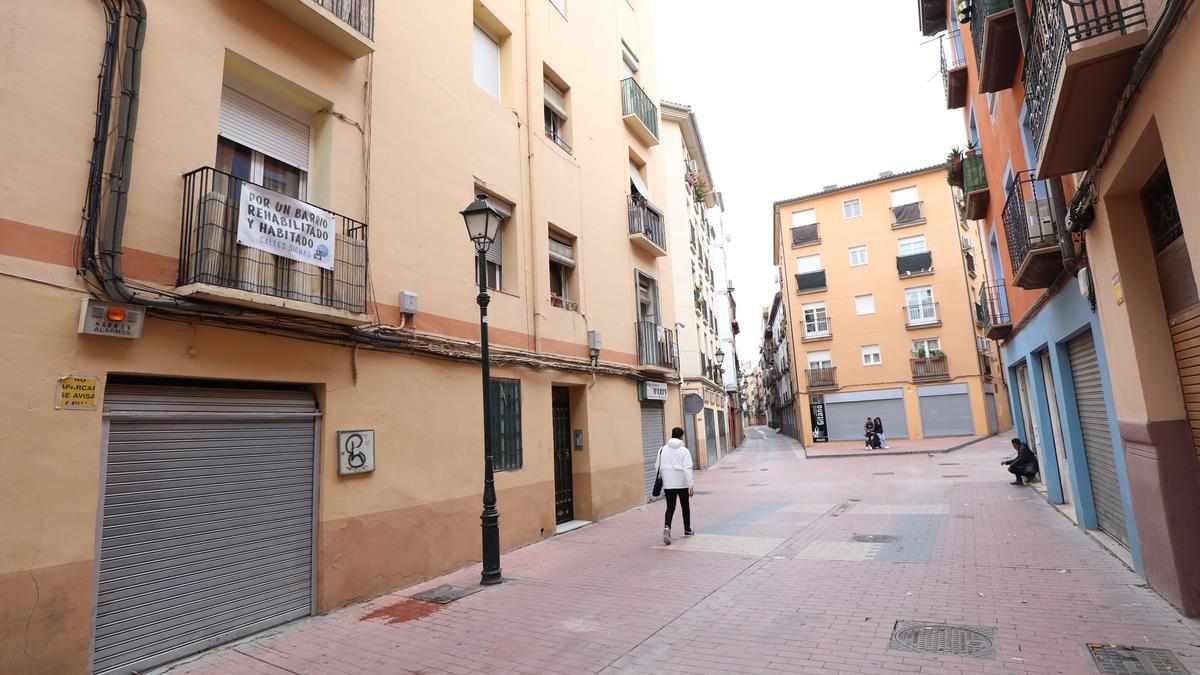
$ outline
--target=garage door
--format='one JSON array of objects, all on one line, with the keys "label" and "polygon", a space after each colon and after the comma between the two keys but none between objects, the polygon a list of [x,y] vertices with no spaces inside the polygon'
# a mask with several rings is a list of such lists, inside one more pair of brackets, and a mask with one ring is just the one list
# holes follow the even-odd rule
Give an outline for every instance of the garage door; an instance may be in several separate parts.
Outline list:
[{"label": "garage door", "polygon": [[1071,341],[1068,348],[1080,428],[1087,461],[1087,467],[1099,528],[1127,547],[1129,546],[1124,507],[1118,480],[1115,455],[1097,356],[1092,336],[1088,333]]},{"label": "garage door", "polygon": [[964,383],[919,387],[918,393],[923,432],[926,437],[967,436],[974,434],[974,429],[968,385]]},{"label": "garage door", "polygon": [[665,443],[665,421],[662,403],[643,403],[641,409],[641,422],[643,445],[644,471],[644,486],[646,498],[650,499],[655,477],[655,468],[659,451]]},{"label": "garage door", "polygon": [[985,408],[987,416],[989,434],[997,434],[999,431],[999,423],[995,393],[985,393]]},{"label": "garage door", "polygon": [[112,383],[107,388],[104,407],[107,425],[92,669],[99,673],[131,673],[310,614],[313,606],[313,556],[316,405],[308,392],[246,389],[165,387]]},{"label": "garage door", "polygon": [[714,412],[712,408],[705,408],[704,413],[705,426],[706,430],[705,445],[708,469],[714,467],[718,460],[717,441],[717,432]]},{"label": "garage door", "polygon": [[867,417],[881,417],[887,439],[907,438],[907,424],[903,400],[903,391],[898,389],[852,392],[825,395],[824,399],[826,404],[826,422],[830,440],[862,440],[864,436],[864,425]]}]

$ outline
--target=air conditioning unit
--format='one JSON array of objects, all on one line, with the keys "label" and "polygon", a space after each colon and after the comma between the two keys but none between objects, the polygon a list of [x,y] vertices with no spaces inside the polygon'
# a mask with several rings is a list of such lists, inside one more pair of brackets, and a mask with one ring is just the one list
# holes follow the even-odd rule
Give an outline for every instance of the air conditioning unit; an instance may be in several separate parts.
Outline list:
[{"label": "air conditioning unit", "polygon": [[963,251],[969,251],[973,250],[973,247],[971,241],[968,237],[961,237],[961,247]]},{"label": "air conditioning unit", "polygon": [[990,341],[986,338],[977,338],[977,347],[979,352],[984,353],[988,353],[990,350]]},{"label": "air conditioning unit", "polygon": [[1031,239],[1039,239],[1056,234],[1053,216],[1048,198],[1039,198],[1025,201],[1025,210],[1028,221],[1029,234]]}]

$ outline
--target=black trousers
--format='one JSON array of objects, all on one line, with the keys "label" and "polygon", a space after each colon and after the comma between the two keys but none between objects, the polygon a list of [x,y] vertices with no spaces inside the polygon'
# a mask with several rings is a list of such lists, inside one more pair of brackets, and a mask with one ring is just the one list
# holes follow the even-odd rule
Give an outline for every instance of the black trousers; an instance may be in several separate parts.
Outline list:
[{"label": "black trousers", "polygon": [[1032,465],[1028,464],[1010,464],[1008,467],[1008,471],[1014,475],[1019,481],[1023,477],[1028,478],[1032,478],[1037,472],[1036,468]]},{"label": "black trousers", "polygon": [[666,510],[664,527],[671,528],[676,507],[676,500],[678,499],[681,506],[683,522],[685,531],[691,531],[690,510],[689,496],[687,487],[679,489],[665,489]]}]

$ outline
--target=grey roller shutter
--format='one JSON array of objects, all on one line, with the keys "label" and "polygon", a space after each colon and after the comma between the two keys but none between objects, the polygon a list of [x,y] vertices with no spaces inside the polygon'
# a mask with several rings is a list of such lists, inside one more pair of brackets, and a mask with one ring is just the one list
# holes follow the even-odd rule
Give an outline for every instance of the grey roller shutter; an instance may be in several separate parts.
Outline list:
[{"label": "grey roller shutter", "polygon": [[1093,338],[1090,332],[1071,341],[1068,348],[1080,429],[1083,440],[1089,477],[1099,528],[1128,548],[1129,545],[1124,506],[1118,481],[1115,452],[1112,441],[1103,385]]},{"label": "grey roller shutter", "polygon": [[651,493],[655,478],[655,469],[659,451],[665,443],[665,419],[662,405],[655,403],[643,403],[641,409],[641,421],[644,467],[644,488],[647,499],[651,498]]},{"label": "grey roller shutter", "polygon": [[706,430],[705,445],[708,466],[711,467],[715,465],[718,459],[717,455],[716,426],[713,409],[705,407],[704,416]]},{"label": "grey roller shutter", "polygon": [[728,451],[728,446],[726,428],[726,417],[725,412],[723,409],[718,415],[718,428],[720,441],[721,455],[725,455]]},{"label": "grey roller shutter", "polygon": [[503,252],[504,242],[504,228],[503,223],[498,229],[494,240],[487,250],[485,256],[487,261],[499,265],[503,265],[504,256]]},{"label": "grey roller shutter", "polygon": [[985,393],[985,406],[988,424],[988,429],[990,434],[995,434],[999,432],[999,422],[995,394],[991,393]]},{"label": "grey roller shutter", "polygon": [[966,384],[951,384],[918,388],[919,403],[923,432],[926,437],[967,436],[975,434],[969,395]]},{"label": "grey roller shutter", "polygon": [[236,89],[226,85],[222,89],[219,118],[219,135],[304,171],[309,171],[310,129],[309,125],[277,110]]},{"label": "grey roller shutter", "polygon": [[[853,392],[851,398],[859,398],[864,400],[839,400],[838,394],[826,395],[825,402],[826,424],[830,441],[864,440],[864,425],[867,417],[880,417],[883,423],[885,437],[889,439],[907,438],[907,421],[903,399],[895,396],[897,390],[885,390],[874,392]],[[870,398],[873,394],[882,398]]]},{"label": "grey roller shutter", "polygon": [[99,673],[127,673],[145,669],[310,614],[313,601],[314,470],[317,408],[307,392],[252,389],[194,388],[109,384],[103,408],[108,422],[92,668]]}]

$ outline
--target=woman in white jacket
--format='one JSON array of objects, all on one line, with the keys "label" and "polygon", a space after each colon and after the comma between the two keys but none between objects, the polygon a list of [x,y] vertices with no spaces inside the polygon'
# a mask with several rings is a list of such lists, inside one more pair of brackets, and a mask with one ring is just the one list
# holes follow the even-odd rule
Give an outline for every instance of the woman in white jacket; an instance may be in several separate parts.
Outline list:
[{"label": "woman in white jacket", "polygon": [[671,545],[671,528],[677,500],[681,503],[685,537],[695,534],[691,527],[689,498],[693,495],[694,480],[693,475],[693,461],[691,453],[684,443],[684,429],[677,427],[672,430],[672,439],[660,449],[656,465],[656,475],[661,475],[666,498],[665,526],[663,532],[663,542],[667,545]]}]

